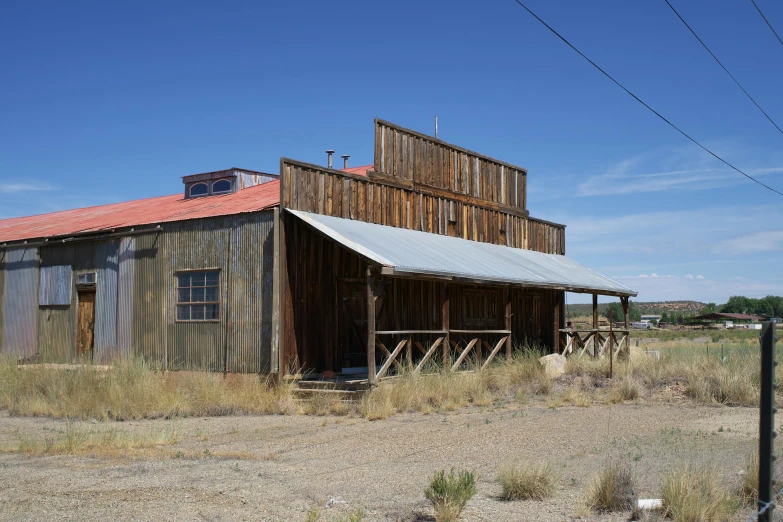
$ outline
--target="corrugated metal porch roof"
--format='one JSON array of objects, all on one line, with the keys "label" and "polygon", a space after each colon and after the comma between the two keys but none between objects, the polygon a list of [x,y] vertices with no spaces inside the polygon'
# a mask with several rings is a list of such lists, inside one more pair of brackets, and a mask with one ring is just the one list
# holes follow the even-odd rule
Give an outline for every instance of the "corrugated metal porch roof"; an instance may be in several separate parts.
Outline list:
[{"label": "corrugated metal porch roof", "polygon": [[637,296],[636,292],[564,256],[508,247],[441,235],[380,225],[286,209],[310,226],[358,254],[382,266],[383,272],[390,275],[436,277],[456,280],[515,284],[533,287],[553,288],[582,293],[595,293],[604,295]]}]

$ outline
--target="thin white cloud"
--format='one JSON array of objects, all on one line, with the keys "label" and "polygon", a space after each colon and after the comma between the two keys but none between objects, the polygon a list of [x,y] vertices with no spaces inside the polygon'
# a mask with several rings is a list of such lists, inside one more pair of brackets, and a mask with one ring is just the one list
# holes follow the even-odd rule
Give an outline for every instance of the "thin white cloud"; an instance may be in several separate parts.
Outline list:
[{"label": "thin white cloud", "polygon": [[0,183],[0,194],[16,194],[25,192],[42,191],[48,191],[53,189],[53,187],[46,183]]},{"label": "thin white cloud", "polygon": [[761,231],[737,236],[720,242],[712,249],[713,253],[719,254],[723,253],[733,255],[737,255],[753,253],[778,251],[783,249],[783,230],[774,230],[770,231]]},{"label": "thin white cloud", "polygon": [[[599,196],[657,192],[673,190],[704,190],[732,186],[746,181],[735,172],[722,165],[717,164],[711,157],[705,157],[703,151],[690,147],[678,147],[671,149],[652,152],[620,160],[610,165],[601,173],[589,176],[577,186],[576,196]],[[783,173],[783,167],[774,166],[746,169],[749,174],[757,177]],[[722,155],[727,156],[742,155],[741,148],[730,144],[719,144],[718,148],[723,149]]]}]

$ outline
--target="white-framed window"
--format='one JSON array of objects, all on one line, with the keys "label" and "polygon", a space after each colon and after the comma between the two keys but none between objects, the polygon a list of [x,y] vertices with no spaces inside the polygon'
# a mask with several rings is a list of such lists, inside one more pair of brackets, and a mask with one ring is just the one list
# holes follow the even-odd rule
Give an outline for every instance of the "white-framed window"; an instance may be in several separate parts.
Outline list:
[{"label": "white-framed window", "polygon": [[220,279],[220,270],[215,269],[207,270],[189,270],[179,271],[175,273],[177,285],[176,308],[176,320],[181,322],[204,321],[219,321]]},{"label": "white-framed window", "polygon": [[192,184],[189,189],[189,194],[191,197],[204,196],[209,194],[209,184],[202,182]]},{"label": "white-framed window", "polygon": [[222,179],[216,181],[212,183],[212,194],[220,194],[227,193],[231,192],[232,186],[230,180],[226,179]]},{"label": "white-framed window", "polygon": [[77,285],[84,286],[94,286],[97,280],[97,276],[96,272],[92,271],[93,272],[86,272],[77,274]]}]

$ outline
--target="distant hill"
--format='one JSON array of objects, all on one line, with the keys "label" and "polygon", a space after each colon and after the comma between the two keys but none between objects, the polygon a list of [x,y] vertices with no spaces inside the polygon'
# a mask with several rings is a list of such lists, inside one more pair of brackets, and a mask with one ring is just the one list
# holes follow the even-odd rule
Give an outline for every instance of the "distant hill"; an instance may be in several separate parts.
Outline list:
[{"label": "distant hill", "polygon": [[[676,301],[654,302],[640,302],[634,301],[634,303],[641,314],[654,314],[661,315],[665,312],[668,313],[674,312],[684,315],[697,315],[706,304],[701,302],[693,301]],[[588,316],[592,314],[592,304],[569,304],[567,307],[567,313],[568,317]],[[598,308],[601,315],[609,304],[603,303],[599,303]]]}]

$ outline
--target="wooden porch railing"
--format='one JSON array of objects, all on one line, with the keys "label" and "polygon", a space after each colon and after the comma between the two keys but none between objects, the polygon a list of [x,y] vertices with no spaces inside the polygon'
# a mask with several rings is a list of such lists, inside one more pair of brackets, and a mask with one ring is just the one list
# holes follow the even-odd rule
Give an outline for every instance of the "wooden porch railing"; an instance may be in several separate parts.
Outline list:
[{"label": "wooden porch railing", "polygon": [[[603,357],[607,348],[611,345],[613,357],[616,357],[624,346],[628,348],[629,330],[602,330],[598,329],[582,330],[560,329],[561,336],[565,338],[565,347],[562,353],[567,356],[579,350],[579,359],[587,352],[589,356],[598,357]],[[622,335],[618,341],[618,335]]]},{"label": "wooden porch railing", "polygon": [[[377,372],[376,379],[385,378],[393,364],[399,374],[406,370],[417,375],[441,348],[441,370],[457,372],[469,356],[474,354],[474,367],[479,370],[485,369],[505,344],[511,333],[509,330],[389,330],[375,332],[376,338],[375,346],[386,356]],[[389,350],[381,340],[380,337],[401,337],[393,350]],[[435,337],[428,349],[415,337],[426,336]],[[466,339],[470,339],[463,348],[456,340],[451,338],[451,334],[457,334]],[[497,335],[501,336],[494,346],[481,336]],[[456,356],[452,365],[451,357],[453,349]],[[488,352],[486,359],[482,358],[485,347]],[[404,351],[404,360],[398,360]]]}]

